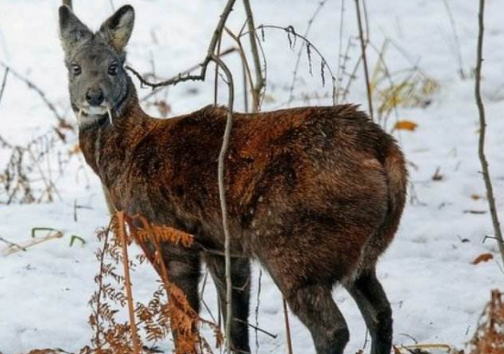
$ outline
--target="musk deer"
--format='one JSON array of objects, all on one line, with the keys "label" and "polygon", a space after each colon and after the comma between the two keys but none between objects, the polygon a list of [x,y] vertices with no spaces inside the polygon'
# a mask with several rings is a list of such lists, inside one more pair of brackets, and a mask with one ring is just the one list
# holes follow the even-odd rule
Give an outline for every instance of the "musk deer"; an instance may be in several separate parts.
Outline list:
[{"label": "musk deer", "polygon": [[[270,274],[294,313],[310,331],[318,354],[341,354],[350,336],[346,323],[331,295],[332,288],[338,283],[343,285],[357,302],[372,338],[372,354],[390,354],[392,339],[392,316],[390,304],[376,274],[375,268],[377,260],[391,242],[397,229],[405,203],[407,176],[404,157],[394,139],[351,104],[331,107],[305,107],[253,114],[235,114],[226,163],[225,183],[232,252],[243,256],[232,260],[233,306],[232,347],[237,352],[250,352],[247,319],[249,314],[250,258],[257,260]],[[97,32],[93,34],[66,6],[59,9],[60,34],[68,72],[71,104],[79,119],[79,140],[85,159],[109,191],[116,208],[132,215],[140,213],[153,223],[170,226],[192,234],[206,249],[223,250],[224,241],[217,178],[217,162],[226,120],[226,108],[209,106],[187,115],[162,120],[149,117],[140,107],[134,84],[125,70],[125,48],[133,29],[135,15],[133,7],[125,5],[105,21]],[[195,311],[199,310],[198,289],[201,262],[205,261],[215,281],[221,301],[225,301],[224,258],[213,253],[166,244],[163,253],[171,280],[184,291]]]}]

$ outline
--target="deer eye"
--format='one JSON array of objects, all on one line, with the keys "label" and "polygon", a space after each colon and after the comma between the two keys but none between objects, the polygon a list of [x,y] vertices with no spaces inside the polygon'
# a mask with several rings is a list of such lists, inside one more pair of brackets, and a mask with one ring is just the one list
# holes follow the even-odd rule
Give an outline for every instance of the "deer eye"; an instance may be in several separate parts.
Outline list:
[{"label": "deer eye", "polygon": [[108,69],[108,74],[112,76],[113,76],[117,75],[118,71],[119,68],[117,64],[111,64]]},{"label": "deer eye", "polygon": [[80,75],[82,71],[81,67],[77,64],[72,64],[71,67],[71,71],[74,76],[76,76]]}]

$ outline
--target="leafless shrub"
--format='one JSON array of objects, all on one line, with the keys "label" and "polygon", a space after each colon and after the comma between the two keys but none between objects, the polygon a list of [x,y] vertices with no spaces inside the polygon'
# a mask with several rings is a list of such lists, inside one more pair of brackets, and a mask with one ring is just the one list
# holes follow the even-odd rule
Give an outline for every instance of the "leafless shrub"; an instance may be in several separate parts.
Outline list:
[{"label": "leafless shrub", "polygon": [[4,166],[0,167],[0,203],[8,204],[17,203],[35,203],[50,202],[59,197],[56,185],[60,178],[62,178],[70,162],[78,151],[78,147],[68,147],[68,140],[74,140],[74,134],[72,128],[54,128],[22,145],[12,145],[4,139],[0,138],[0,150],[4,150],[3,155],[8,156]]}]

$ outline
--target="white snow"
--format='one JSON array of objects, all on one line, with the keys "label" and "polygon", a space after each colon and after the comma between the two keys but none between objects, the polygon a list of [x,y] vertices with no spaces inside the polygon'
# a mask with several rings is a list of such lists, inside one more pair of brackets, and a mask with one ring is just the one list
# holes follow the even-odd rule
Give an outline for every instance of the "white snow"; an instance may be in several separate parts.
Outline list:
[{"label": "white snow", "polygon": [[[489,213],[475,214],[467,211],[487,211],[487,205],[477,152],[478,118],[474,97],[473,69],[475,64],[477,28],[477,2],[469,0],[449,1],[458,33],[465,80],[459,78],[457,57],[452,48],[454,36],[443,1],[421,0],[382,0],[367,2],[372,42],[379,48],[387,37],[407,52],[410,62],[392,46],[384,55],[389,68],[394,71],[417,65],[440,85],[428,107],[399,108],[399,118],[417,122],[418,128],[413,132],[396,133],[411,165],[409,169],[414,188],[395,241],[379,263],[378,271],[394,309],[394,344],[413,344],[412,337],[421,343],[443,343],[462,348],[472,335],[479,316],[493,288],[503,289],[504,276],[495,241],[482,239],[493,232]],[[95,237],[96,230],[107,225],[108,218],[98,179],[75,155],[56,184],[61,198],[52,203],[6,206],[6,196],[0,194],[0,236],[12,242],[21,243],[28,241],[33,227],[49,227],[63,231],[65,236],[0,259],[0,351],[4,354],[23,353],[35,348],[58,347],[74,353],[89,342],[91,331],[87,321],[90,311],[87,303],[95,288],[93,279],[99,268],[93,252],[100,246]],[[129,47],[129,63],[141,72],[151,71],[153,61],[157,75],[168,78],[201,61],[225,1],[139,0],[132,2],[136,9],[136,26]],[[37,84],[62,113],[75,120],[69,109],[66,74],[57,32],[57,11],[60,1],[11,0],[0,2],[0,59]],[[502,73],[504,30],[502,23],[503,1],[487,0],[487,7],[483,90],[488,120],[487,152],[500,216],[504,220],[504,121],[502,117],[504,82]],[[51,129],[56,123],[55,118],[35,92],[10,74],[0,108],[0,135],[11,143],[21,145]],[[263,46],[268,59],[268,97],[263,110],[285,107],[300,40],[291,52],[285,32],[266,30]],[[302,34],[319,0],[252,0],[256,24],[292,25]],[[279,336],[275,340],[259,332],[259,353],[286,352],[281,296],[269,277],[263,274],[259,326]],[[337,68],[341,1],[328,0],[313,25],[309,38],[320,49],[335,72]],[[189,83],[170,88],[167,99],[172,108],[172,116],[192,111],[213,101],[213,84],[210,80],[206,83]],[[354,353],[364,345],[365,327],[357,307],[344,290],[337,287],[333,295],[350,325],[351,340],[345,352]],[[313,54],[313,78],[308,74],[307,54],[303,54],[296,91],[298,97],[305,93],[330,94],[330,86],[322,87],[319,72],[320,60]],[[112,12],[109,1],[75,1],[75,10],[82,20],[95,29]],[[147,266],[142,266],[133,275],[135,300],[147,302],[156,285],[156,274]],[[294,352],[315,353],[308,331],[291,315]],[[345,1],[343,43],[356,34],[354,1]],[[368,109],[361,67],[347,100]],[[227,27],[238,33],[245,17],[239,0]],[[210,285],[205,292],[205,300],[216,315],[216,294]],[[479,255],[487,252],[494,254],[494,260],[476,265],[470,263]],[[241,77],[241,68],[237,56],[226,57],[237,77]],[[254,269],[251,324],[257,295],[258,268]],[[330,97],[308,101],[298,100],[293,104],[331,104]],[[4,168],[9,151],[0,147],[0,172]],[[69,247],[71,235],[81,236],[87,242]],[[359,56],[359,46],[350,51],[349,69]],[[57,145],[65,156],[76,142],[75,135],[67,146]],[[243,109],[241,82],[237,88],[237,109]],[[221,104],[226,102],[226,85],[221,85],[219,96]],[[377,61],[376,52],[369,50],[371,70]],[[431,179],[437,168],[442,177],[438,182]],[[251,329],[251,346],[256,353],[254,334]],[[86,207],[76,209],[78,221],[74,221],[74,205]],[[171,343],[162,343],[160,347],[170,351]],[[116,0],[112,2],[117,9],[123,2]],[[232,42],[225,40],[222,47],[227,48]],[[0,252],[8,246],[0,242]],[[156,115],[156,109],[149,107],[149,112]],[[142,96],[150,91],[140,90]]]}]

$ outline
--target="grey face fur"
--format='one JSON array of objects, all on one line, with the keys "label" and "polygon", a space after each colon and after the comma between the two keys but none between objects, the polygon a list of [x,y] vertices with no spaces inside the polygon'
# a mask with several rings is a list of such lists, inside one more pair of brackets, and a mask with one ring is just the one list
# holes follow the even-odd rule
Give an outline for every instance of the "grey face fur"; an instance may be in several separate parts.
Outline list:
[{"label": "grey face fur", "polygon": [[68,7],[62,6],[59,10],[59,16],[60,36],[65,55],[65,61],[69,74],[69,88],[72,107],[78,116],[81,127],[89,125],[106,118],[120,109],[128,94],[130,80],[124,68],[125,56],[124,48],[130,38],[134,23],[134,11],[131,6],[125,5],[103,23],[98,32],[94,33],[76,17]]}]

